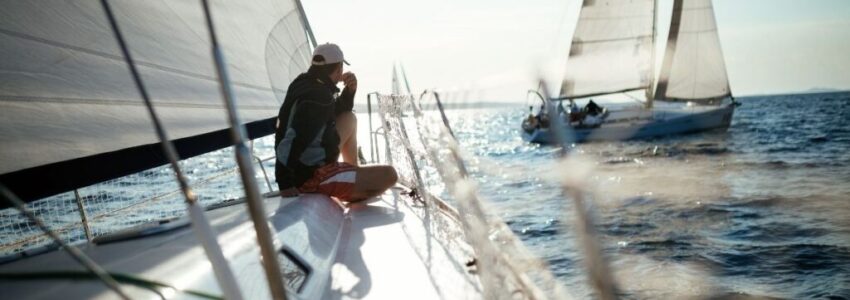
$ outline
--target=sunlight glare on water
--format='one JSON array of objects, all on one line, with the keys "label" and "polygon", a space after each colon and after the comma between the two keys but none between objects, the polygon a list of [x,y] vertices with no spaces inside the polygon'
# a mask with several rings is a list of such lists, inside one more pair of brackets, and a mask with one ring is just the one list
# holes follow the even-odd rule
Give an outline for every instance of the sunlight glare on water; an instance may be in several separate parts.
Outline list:
[{"label": "sunlight glare on water", "polygon": [[558,180],[566,178],[592,193],[592,210],[600,239],[622,293],[633,298],[712,297],[726,295],[801,298],[850,297],[850,154],[850,93],[744,97],[728,132],[699,134],[650,140],[573,145],[572,152],[586,163],[556,163],[557,148],[524,143],[520,136],[519,122],[528,111],[523,106],[456,110],[447,112],[463,148],[472,155],[470,170],[480,183],[480,193],[491,205],[491,212],[499,214],[531,249],[547,261],[555,274],[566,283],[574,295],[582,297],[590,293],[568,212],[571,201],[562,196]]}]

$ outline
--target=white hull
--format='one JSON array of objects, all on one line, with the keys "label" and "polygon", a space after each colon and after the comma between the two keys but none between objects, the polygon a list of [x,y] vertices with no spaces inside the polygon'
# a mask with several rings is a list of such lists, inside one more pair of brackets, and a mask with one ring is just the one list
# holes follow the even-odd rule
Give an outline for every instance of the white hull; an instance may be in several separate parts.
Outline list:
[{"label": "white hull", "polygon": [[[627,110],[612,111],[600,126],[592,128],[579,128],[567,125],[565,139],[572,142],[607,141],[614,141],[649,138],[714,130],[724,130],[729,127],[735,107],[734,103],[724,104],[720,106],[693,106],[676,103],[661,103],[656,107],[650,110],[639,108]],[[522,130],[523,139],[534,143],[549,144],[557,142],[550,128],[540,128],[530,131]]]},{"label": "white hull", "polygon": [[[310,194],[295,198],[270,197],[265,202],[276,245],[287,254],[278,255],[282,265],[290,262],[283,275],[290,283],[290,299],[407,299],[411,298],[436,299],[458,299],[481,298],[479,281],[464,264],[472,259],[471,251],[465,251],[462,234],[450,240],[443,234],[433,233],[423,220],[425,209],[411,204],[410,198],[391,191],[367,204],[358,204],[347,208],[325,196]],[[222,295],[202,248],[188,226],[178,226],[172,230],[133,239],[101,244],[93,243],[78,245],[84,252],[111,273],[125,274],[170,285],[185,290],[192,290],[217,295]],[[260,264],[256,237],[244,203],[207,211],[207,213],[245,299],[270,299],[264,272]],[[0,281],[4,299],[118,299],[115,294],[94,278],[13,279],[3,276]],[[0,274],[46,274],[50,272],[85,272],[83,268],[62,251],[53,251],[0,265]],[[122,286],[133,299],[162,299],[153,291],[122,282]],[[437,215],[429,218],[444,218],[457,228],[443,228],[461,231],[452,210],[437,208]],[[166,288],[158,288],[167,297],[198,299]],[[307,276],[299,276],[294,272],[301,264]]]}]

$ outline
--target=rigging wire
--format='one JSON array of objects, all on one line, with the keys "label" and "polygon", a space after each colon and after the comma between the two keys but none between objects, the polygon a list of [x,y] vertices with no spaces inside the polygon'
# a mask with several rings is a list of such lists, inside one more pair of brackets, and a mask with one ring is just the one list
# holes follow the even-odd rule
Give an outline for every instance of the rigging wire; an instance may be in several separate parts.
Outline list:
[{"label": "rigging wire", "polygon": [[286,299],[286,291],[284,287],[284,281],[277,258],[277,253],[272,234],[266,219],[266,215],[260,191],[256,180],[251,158],[251,154],[245,144],[247,134],[244,126],[239,119],[235,104],[235,97],[231,88],[229,76],[226,69],[225,59],[218,41],[209,5],[208,0],[201,0],[204,15],[209,34],[212,55],[217,75],[221,95],[227,110],[232,141],[234,142],[234,151],[244,189],[245,190],[248,209],[253,222],[261,252],[262,264],[264,268],[272,297],[276,299]]},{"label": "rigging wire", "polygon": [[[564,183],[562,192],[565,196],[570,195],[574,200],[574,205],[576,226],[576,230],[581,242],[588,270],[589,280],[591,284],[596,291],[600,299],[607,300],[614,299],[618,299],[614,281],[607,263],[602,255],[593,225],[585,205],[583,190],[580,188],[573,188]],[[552,128],[556,143],[559,147],[559,156],[563,159],[569,155],[569,146],[571,142],[572,133],[567,130],[551,101],[547,101],[547,109],[550,119],[554,123],[549,127]],[[545,81],[541,80],[540,82],[544,96],[549,97]]]},{"label": "rigging wire", "polygon": [[179,165],[179,156],[174,146],[168,136],[153,106],[152,102],[130,52],[108,0],[100,0],[105,12],[112,30],[118,43],[134,81],[135,85],[143,99],[164,152],[169,161],[184,196],[190,218],[192,222],[194,231],[199,239],[213,268],[217,280],[227,299],[242,299],[238,285],[213,231],[204,214],[204,210],[198,203],[197,199]]},{"label": "rigging wire", "polygon": [[[544,294],[523,270],[524,266],[513,264],[512,259],[523,259],[524,255],[518,255],[516,246],[519,242],[513,234],[503,234],[507,229],[503,222],[497,218],[493,219],[485,212],[483,204],[477,194],[475,185],[460,187],[473,181],[461,156],[459,144],[452,131],[440,102],[439,93],[432,91],[426,91],[411,105],[416,121],[418,132],[422,145],[429,149],[424,149],[431,162],[441,161],[447,165],[436,164],[440,176],[449,187],[450,193],[454,194],[459,205],[456,214],[466,216],[457,220],[467,232],[466,237],[476,256],[473,261],[482,277],[485,298],[513,298],[517,293],[529,299],[545,299]],[[441,127],[439,120],[426,118],[421,109],[424,99],[433,99],[443,122]],[[515,286],[506,289],[505,281],[509,277],[513,278]],[[444,144],[445,148],[439,150],[424,145],[428,144]],[[396,130],[403,140],[408,138],[403,129]],[[429,143],[425,140],[437,138],[442,143]],[[541,274],[543,281],[552,282],[548,276]],[[559,288],[554,287],[554,294],[562,294]],[[413,162],[415,169],[419,162]],[[454,169],[447,172],[444,168]],[[405,147],[410,147],[410,143],[406,143]]]},{"label": "rigging wire", "polygon": [[115,279],[95,262],[81,251],[77,248],[63,241],[61,237],[53,231],[48,228],[46,224],[26,207],[24,202],[21,200],[4,185],[0,182],[0,193],[6,200],[10,202],[24,215],[28,218],[55,241],[61,248],[65,249],[72,258],[81,264],[87,269],[101,280],[107,287],[115,292],[120,298],[129,300],[130,298],[123,290]]}]

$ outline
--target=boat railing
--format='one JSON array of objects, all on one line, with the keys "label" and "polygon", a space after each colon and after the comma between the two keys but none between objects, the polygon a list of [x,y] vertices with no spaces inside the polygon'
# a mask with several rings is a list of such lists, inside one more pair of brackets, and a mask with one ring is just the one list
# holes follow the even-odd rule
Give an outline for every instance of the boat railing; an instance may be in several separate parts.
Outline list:
[{"label": "boat railing", "polygon": [[[381,160],[380,155],[380,151],[381,147],[378,146],[378,139],[385,139],[385,134],[383,130],[383,125],[373,129],[374,124],[373,115],[373,107],[372,109],[373,97],[377,102],[377,97],[380,93],[374,92],[371,93],[367,94],[367,109],[368,123],[369,137],[370,163],[378,163],[382,161],[386,161],[386,157],[384,160]],[[377,110],[375,113],[377,114]]]},{"label": "boat railing", "polygon": [[[66,242],[72,244],[90,242],[99,237],[140,225],[171,220],[187,215],[181,188],[174,182],[171,167],[165,165],[137,173],[77,189],[28,203],[27,208],[32,211]],[[231,187],[241,185],[238,171],[233,159],[233,149],[230,147],[180,161],[194,191],[197,195],[201,205],[208,209],[232,203],[245,197],[241,192],[235,193]],[[15,208],[7,208],[0,211],[0,262],[56,249],[52,239],[33,224]],[[265,181],[260,186],[264,194],[276,191],[273,175],[266,170],[274,167],[274,152],[272,136],[253,141],[252,148],[253,163],[261,170],[254,175],[258,181]]]},{"label": "boat railing", "polygon": [[252,157],[256,162],[258,166],[259,166],[265,180],[265,181],[268,191],[272,191],[274,189],[269,176],[264,166],[264,162],[267,161],[271,160],[275,158],[275,156],[269,156],[264,158],[260,157],[255,154],[252,153]]},{"label": "boat railing", "polygon": [[[564,295],[560,286],[540,259],[528,251],[505,223],[496,216],[487,213],[485,204],[478,195],[475,180],[466,168],[467,161],[462,153],[438,93],[433,91],[426,91],[417,97],[413,95],[387,95],[372,93],[368,98],[370,108],[375,100],[376,112],[379,117],[380,129],[370,129],[370,145],[375,153],[383,153],[384,160],[375,162],[392,164],[396,169],[401,182],[412,191],[416,191],[424,204],[418,210],[424,226],[434,234],[460,226],[463,230],[457,233],[471,249],[472,257],[467,266],[476,269],[485,299],[515,298],[536,299],[554,295],[556,299]],[[456,226],[440,226],[442,214],[450,216]]]}]

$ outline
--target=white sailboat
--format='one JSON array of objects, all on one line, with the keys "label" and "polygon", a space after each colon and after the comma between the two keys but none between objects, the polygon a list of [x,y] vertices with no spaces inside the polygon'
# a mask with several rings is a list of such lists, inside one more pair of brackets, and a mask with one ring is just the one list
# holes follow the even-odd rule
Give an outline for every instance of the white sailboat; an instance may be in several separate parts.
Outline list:
[{"label": "white sailboat", "polygon": [[[426,191],[416,165],[426,158],[410,149],[411,141],[401,130],[402,107],[411,107],[408,96],[384,96],[379,101],[387,156],[399,170],[403,184],[364,204],[347,206],[323,195],[309,194],[294,198],[281,198],[266,174],[267,193],[261,195],[255,181],[265,176],[253,171],[243,135],[253,139],[273,133],[277,112],[290,80],[306,69],[314,39],[299,1],[256,0],[252,1],[197,0],[169,1],[26,1],[2,0],[0,14],[0,197],[15,204],[0,200],[0,290],[7,299],[412,299],[542,298],[528,271],[549,272],[537,258],[518,255],[518,240],[504,224],[487,219],[482,209],[458,211]],[[234,183],[214,181],[236,172],[213,173],[212,178],[188,180],[176,158],[205,158],[233,145],[247,197],[225,195],[202,186]],[[186,210],[163,204],[185,196]],[[176,173],[181,186],[167,185]],[[218,161],[208,160],[202,165],[215,168]],[[257,158],[260,168],[269,160]],[[160,167],[170,162],[173,169]]]},{"label": "white sailboat", "polygon": [[[522,123],[522,135],[525,140],[537,143],[552,143],[556,141],[548,124],[562,124],[568,129],[566,139],[574,142],[637,139],[713,130],[724,130],[729,127],[735,107],[739,105],[732,97],[719,39],[711,0],[674,0],[669,33],[659,76],[654,76],[657,4],[656,0],[584,0],[568,56],[565,74],[558,97],[547,98],[535,91],[529,91],[543,102],[543,109],[558,109],[563,122],[549,122],[547,114],[530,115]],[[612,94],[629,93],[643,91],[646,100],[641,106],[622,109],[580,109],[574,101]],[[566,109],[563,104],[566,100],[570,103]]]}]

